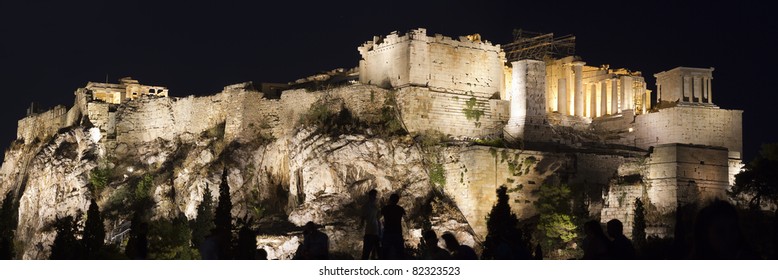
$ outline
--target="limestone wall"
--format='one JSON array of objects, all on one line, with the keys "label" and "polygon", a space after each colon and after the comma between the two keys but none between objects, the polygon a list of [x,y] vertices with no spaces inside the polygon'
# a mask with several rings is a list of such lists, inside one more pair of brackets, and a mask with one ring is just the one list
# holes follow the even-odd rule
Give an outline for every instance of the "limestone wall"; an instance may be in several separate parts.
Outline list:
[{"label": "limestone wall", "polygon": [[436,130],[454,137],[468,137],[472,138],[497,136],[501,133],[503,125],[508,119],[508,101],[489,99],[477,96],[438,92],[422,87],[406,87],[396,91],[395,95],[402,114],[403,121],[410,133],[428,130]]},{"label": "limestone wall", "polygon": [[359,47],[362,58],[360,62],[360,83],[371,84],[386,88],[398,88],[406,86],[427,86],[436,91],[459,93],[470,93],[483,98],[488,98],[503,91],[504,87],[504,54],[498,45],[462,37],[457,40],[440,35],[426,36],[426,29],[416,29],[403,36],[393,33],[383,38],[375,38]]},{"label": "limestone wall", "polygon": [[[301,116],[306,113],[314,102],[325,99],[337,100],[350,110],[355,117],[372,120],[380,117],[381,108],[385,105],[385,101],[388,91],[373,86],[353,85],[308,93],[305,89],[284,91],[280,99],[264,99],[262,93],[250,91],[226,91],[215,95],[199,97],[191,96],[183,98],[146,97],[126,102],[120,106],[116,113],[115,121],[117,141],[121,143],[134,143],[150,141],[159,138],[169,140],[179,136],[196,135],[224,123],[224,131],[226,142],[237,140],[241,141],[253,139],[263,133],[277,138],[293,132]],[[102,108],[100,103],[90,103],[90,108]]]},{"label": "limestone wall", "polygon": [[570,164],[569,158],[562,154],[558,154],[495,148],[480,146],[475,146],[464,148],[451,148],[444,153],[448,162],[444,165],[446,177],[445,193],[453,199],[477,234],[485,237],[486,231],[486,217],[496,201],[496,191],[499,186],[504,185],[508,186],[509,201],[513,212],[521,219],[529,218],[537,213],[533,203],[538,199],[532,192],[545,182],[559,183],[555,172],[568,168]]},{"label": "limestone wall", "polygon": [[28,116],[18,121],[17,132],[17,139],[24,139],[24,143],[28,144],[32,142],[36,139],[42,141],[48,137],[54,135],[67,122],[68,116],[68,111],[66,107],[59,105],[45,112]]},{"label": "limestone wall", "polygon": [[633,169],[629,164],[621,165],[618,170],[618,175],[609,183],[601,215],[601,222],[606,222],[611,219],[619,219],[624,225],[626,235],[630,236],[634,218],[635,199],[639,198],[643,201],[647,216],[652,216],[647,222],[647,231],[648,235],[672,236],[674,224],[674,214],[679,205],[698,203],[704,204],[714,199],[725,196],[729,180],[727,150],[723,148],[694,145],[672,144],[664,144],[655,147],[644,163],[635,164]]},{"label": "limestone wall", "polygon": [[111,134],[115,133],[113,125],[115,125],[115,120],[111,121],[111,114],[109,114],[109,104],[101,101],[96,102],[91,102],[87,103],[87,116],[90,122],[96,127],[100,129],[101,133],[106,134]]},{"label": "limestone wall", "polygon": [[[504,184],[508,189],[510,207],[519,219],[527,219],[537,214],[534,203],[538,198],[534,192],[543,184],[554,185],[565,184],[586,195],[590,214],[595,218],[602,212],[605,218],[611,218],[624,213],[627,202],[618,205],[609,201],[617,198],[607,197],[603,200],[603,191],[614,179],[629,173],[639,173],[643,162],[642,157],[626,157],[622,155],[610,155],[590,153],[555,153],[525,150],[505,149],[481,146],[474,146],[462,148],[448,148],[444,154],[446,161],[444,165],[446,181],[444,192],[453,199],[477,234],[483,236],[486,232],[486,217],[496,201],[496,189]],[[632,193],[632,200],[641,192],[625,186],[627,192]]]},{"label": "limestone wall", "polygon": [[741,158],[742,146],[742,110],[727,110],[709,107],[687,106],[677,106],[671,108],[663,109],[658,112],[640,115],[635,118],[635,143],[637,147],[646,149],[651,146],[669,143],[683,143],[723,147],[730,151],[729,158]]},{"label": "limestone wall", "polygon": [[648,170],[647,179],[653,188],[676,188],[676,200],[671,200],[661,196],[650,197],[657,207],[662,208],[675,209],[677,203],[684,204],[707,201],[724,196],[729,183],[729,163],[727,157],[727,149],[721,148],[676,144],[667,144],[655,147],[647,164]]}]

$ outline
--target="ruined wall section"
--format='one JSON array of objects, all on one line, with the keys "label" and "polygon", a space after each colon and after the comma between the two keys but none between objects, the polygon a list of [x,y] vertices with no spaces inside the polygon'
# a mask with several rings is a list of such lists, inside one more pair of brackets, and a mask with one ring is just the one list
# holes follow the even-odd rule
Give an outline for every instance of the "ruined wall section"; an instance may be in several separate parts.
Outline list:
[{"label": "ruined wall section", "polygon": [[[645,158],[640,160],[622,164],[617,170],[616,175],[608,182],[608,186],[603,194],[604,199],[600,216],[600,223],[606,223],[613,219],[617,219],[622,222],[624,229],[624,233],[627,237],[631,237],[634,223],[636,199],[640,198],[646,209],[652,201],[648,197],[647,193],[651,191],[655,200],[658,195],[657,192],[661,192],[662,199],[667,199],[672,202],[675,201],[675,194],[674,189],[649,189],[645,179],[647,170],[645,164]],[[650,229],[657,228],[662,232],[666,231],[667,225],[658,225],[652,222],[651,224],[647,224],[647,233]],[[650,232],[656,232],[656,230]]]},{"label": "ruined wall section", "polygon": [[134,143],[149,142],[161,138],[167,140],[172,140],[181,128],[175,125],[172,104],[174,101],[168,98],[144,98],[146,97],[123,103],[117,110],[117,119],[116,130],[118,143],[126,143],[130,144]]},{"label": "ruined wall section", "polygon": [[416,29],[400,37],[396,32],[382,38],[377,37],[359,47],[362,58],[360,62],[360,83],[374,85],[386,88],[401,88],[407,86],[426,86],[436,91],[463,94],[469,94],[482,98],[499,97],[505,86],[504,75],[504,54],[499,45],[493,45],[487,41],[473,40],[466,37],[455,39],[441,35],[427,36],[425,29]]},{"label": "ruined wall section", "polygon": [[538,198],[532,193],[545,183],[555,184],[559,182],[557,172],[564,169],[569,169],[572,163],[569,157],[563,154],[546,153],[534,151],[526,151],[478,146],[463,148],[450,148],[445,151],[445,157],[447,161],[444,165],[446,181],[444,192],[453,199],[476,233],[482,236],[486,235],[486,218],[492,207],[496,202],[496,190],[502,185],[508,187],[509,201],[512,210],[520,220],[529,218],[537,214],[534,203]]},{"label": "ruined wall section", "polygon": [[[677,205],[709,201],[715,198],[720,198],[725,196],[729,181],[729,163],[727,159],[727,150],[723,148],[694,145],[672,144],[664,144],[654,148],[647,164],[648,171],[647,179],[653,189],[660,189],[649,193],[649,197],[662,212],[674,211]],[[675,198],[661,195],[663,189],[675,189]]]},{"label": "ruined wall section", "polygon": [[679,206],[696,203],[704,204],[718,198],[724,198],[728,185],[728,169],[727,150],[723,148],[695,145],[673,144],[664,144],[656,147],[645,161],[638,164],[626,164],[619,167],[617,176],[609,182],[601,215],[601,222],[606,222],[612,219],[619,219],[624,224],[625,234],[630,237],[634,218],[635,199],[640,198],[646,210],[647,224],[647,235],[664,237],[673,235],[675,212]]},{"label": "ruined wall section", "polygon": [[638,147],[646,149],[651,146],[669,143],[684,143],[722,147],[727,148],[730,152],[729,157],[740,159],[742,150],[742,110],[727,110],[715,108],[694,106],[677,106],[671,108],[663,109],[657,112],[637,116],[635,120],[635,142]]},{"label": "ruined wall section", "polygon": [[422,132],[428,130],[436,130],[456,138],[473,138],[496,137],[501,134],[502,128],[509,118],[509,101],[481,98],[481,97],[438,92],[422,87],[407,87],[398,90],[395,94],[398,105],[402,113],[403,121],[409,132]]},{"label": "ruined wall section", "polygon": [[116,115],[110,112],[110,107],[108,103],[98,101],[96,102],[91,102],[87,103],[87,107],[86,114],[90,123],[95,127],[99,128],[101,133],[104,135],[111,134],[115,134],[115,120],[110,119],[113,115],[114,119]]},{"label": "ruined wall section", "polygon": [[65,127],[68,117],[68,111],[66,107],[61,105],[59,105],[51,109],[42,113],[34,114],[26,117],[18,121],[17,125],[17,139],[23,139],[25,145],[37,140],[42,141],[58,132],[60,128]]},{"label": "ruined wall section", "polygon": [[265,99],[262,93],[253,91],[234,91],[226,90],[216,95],[200,97],[190,96],[178,99],[146,97],[130,101],[120,106],[117,111],[116,126],[117,142],[134,143],[150,141],[159,138],[170,140],[178,136],[191,137],[224,124],[224,136],[227,143],[236,140],[243,142],[260,137],[271,137],[279,138],[294,132],[302,115],[308,113],[312,105],[319,100],[329,100],[340,102],[357,118],[374,121],[381,117],[381,110],[385,105],[389,91],[372,86],[353,85],[311,92],[304,89],[284,91],[280,99]]}]

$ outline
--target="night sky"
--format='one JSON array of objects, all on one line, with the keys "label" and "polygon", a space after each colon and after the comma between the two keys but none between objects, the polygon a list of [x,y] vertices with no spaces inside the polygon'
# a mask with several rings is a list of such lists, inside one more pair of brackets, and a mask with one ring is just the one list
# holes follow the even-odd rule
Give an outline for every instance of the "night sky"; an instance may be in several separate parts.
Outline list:
[{"label": "night sky", "polygon": [[558,35],[573,34],[577,37],[577,53],[590,65],[610,64],[612,68],[627,68],[643,72],[650,89],[655,90],[653,74],[679,66],[698,67],[715,67],[713,86],[714,102],[722,108],[743,110],[745,159],[753,158],[761,143],[778,142],[778,130],[775,125],[778,94],[773,82],[777,81],[778,56],[776,15],[768,3],[713,3],[709,1],[670,3],[627,1],[580,1],[576,4],[562,4],[556,1],[494,1],[434,1],[423,3],[392,1],[316,1],[312,3],[298,3],[291,1],[239,3],[232,1],[183,2],[178,4],[162,4],[155,1],[130,1],[108,4],[103,1],[72,1],[2,0],[0,5],[0,95],[7,99],[0,103],[0,149],[5,149],[15,137],[17,120],[23,117],[31,101],[43,106],[72,105],[75,90],[90,81],[117,81],[119,77],[132,76],[143,84],[168,86],[172,96],[205,95],[219,92],[223,86],[244,81],[265,82],[286,82],[334,68],[351,68],[358,64],[357,46],[377,35],[385,35],[394,30],[404,32],[417,27],[426,27],[429,35],[437,33],[453,37],[475,33],[494,43],[509,43],[514,28],[553,33]]}]

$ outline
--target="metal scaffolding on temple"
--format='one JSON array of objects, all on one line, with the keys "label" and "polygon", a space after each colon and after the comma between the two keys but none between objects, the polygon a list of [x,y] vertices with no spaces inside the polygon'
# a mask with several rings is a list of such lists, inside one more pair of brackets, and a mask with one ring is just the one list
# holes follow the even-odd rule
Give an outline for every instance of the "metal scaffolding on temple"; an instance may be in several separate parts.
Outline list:
[{"label": "metal scaffolding on temple", "polygon": [[575,54],[575,36],[571,35],[567,35],[560,37],[554,37],[554,33],[547,33],[533,32],[519,29],[513,31],[514,38],[513,42],[506,44],[502,46],[508,61],[513,61],[525,59],[534,59],[538,60],[553,59],[557,59]]}]

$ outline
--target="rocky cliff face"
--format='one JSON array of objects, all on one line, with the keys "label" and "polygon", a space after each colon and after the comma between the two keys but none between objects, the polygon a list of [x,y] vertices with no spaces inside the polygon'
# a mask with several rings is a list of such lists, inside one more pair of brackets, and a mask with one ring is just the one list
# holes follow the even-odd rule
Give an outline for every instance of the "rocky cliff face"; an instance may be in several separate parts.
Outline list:
[{"label": "rocky cliff face", "polygon": [[[290,258],[301,240],[300,226],[311,221],[323,226],[323,231],[329,234],[333,252],[344,257],[358,257],[363,233],[359,225],[360,209],[368,190],[375,188],[381,201],[397,191],[402,197],[400,204],[409,214],[405,221],[407,243],[412,247],[418,242],[423,224],[427,223],[440,232],[450,230],[458,233],[464,244],[475,245],[477,239],[456,206],[440,194],[429,181],[427,164],[421,151],[410,136],[376,135],[366,126],[337,133],[321,128],[322,124],[295,127],[279,133],[258,133],[236,140],[226,140],[223,122],[199,133],[175,134],[149,141],[117,142],[106,138],[99,129],[83,123],[62,130],[47,139],[17,143],[8,150],[0,174],[1,193],[16,192],[19,198],[18,225],[16,239],[18,257],[26,259],[43,259],[48,257],[55,234],[51,226],[55,218],[85,214],[91,197],[96,198],[106,218],[106,231],[111,232],[132,217],[125,194],[145,175],[153,175],[153,192],[152,220],[169,219],[182,215],[194,220],[205,190],[210,190],[217,201],[222,171],[226,169],[233,206],[232,218],[251,219],[260,234],[257,245],[266,249],[270,258]],[[89,177],[98,170],[108,173],[108,184],[103,190],[94,190]],[[328,113],[337,115],[348,107],[341,101],[324,98],[329,107],[339,108]],[[271,131],[280,131],[279,127],[265,127]],[[304,111],[290,117],[299,118]]]}]

